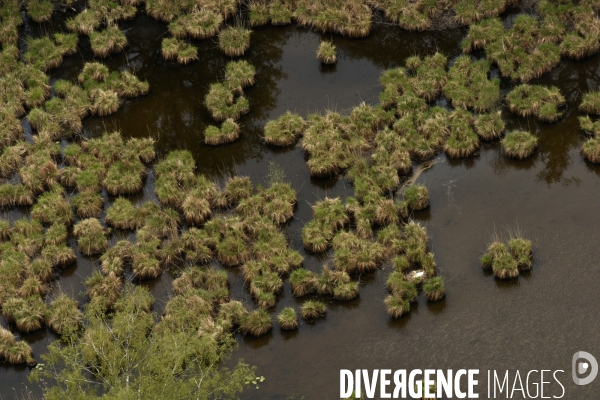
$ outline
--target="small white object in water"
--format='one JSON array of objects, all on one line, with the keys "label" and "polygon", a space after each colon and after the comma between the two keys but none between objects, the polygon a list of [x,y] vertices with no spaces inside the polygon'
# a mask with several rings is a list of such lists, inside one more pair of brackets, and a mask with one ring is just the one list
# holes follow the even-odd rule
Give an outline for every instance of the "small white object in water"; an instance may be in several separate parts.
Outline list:
[{"label": "small white object in water", "polygon": [[407,277],[408,277],[409,280],[422,280],[424,276],[425,272],[425,271],[421,269],[422,270],[415,270],[410,272]]}]

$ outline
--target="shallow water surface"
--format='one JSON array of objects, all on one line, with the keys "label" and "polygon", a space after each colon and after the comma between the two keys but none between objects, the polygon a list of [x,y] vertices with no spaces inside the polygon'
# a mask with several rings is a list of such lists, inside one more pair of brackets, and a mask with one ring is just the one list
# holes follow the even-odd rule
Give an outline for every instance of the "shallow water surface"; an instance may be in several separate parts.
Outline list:
[{"label": "shallow water surface", "polygon": [[[312,399],[339,397],[339,369],[481,368],[480,387],[485,388],[485,370],[564,369],[561,381],[578,398],[599,398],[599,384],[575,388],[569,376],[572,353],[581,350],[597,353],[600,324],[597,253],[599,230],[600,168],[584,162],[579,152],[584,136],[577,126],[577,106],[582,92],[598,88],[600,55],[578,62],[564,61],[536,83],[558,86],[568,102],[563,119],[552,125],[503,113],[508,129],[527,128],[540,137],[540,147],[532,157],[523,161],[506,160],[497,142],[483,145],[475,156],[461,160],[449,160],[444,154],[437,156],[435,165],[417,179],[428,186],[432,208],[412,216],[426,225],[440,274],[446,278],[447,299],[435,304],[427,304],[422,294],[410,314],[398,320],[389,319],[382,301],[387,294],[384,283],[392,267],[361,277],[360,298],[349,302],[328,301],[327,317],[314,323],[302,322],[297,333],[281,333],[278,328],[258,339],[238,337],[239,345],[230,364],[241,358],[258,368],[258,374],[267,377],[260,387],[244,394],[244,398],[283,398],[296,394]],[[304,252],[300,235],[303,225],[312,219],[310,205],[323,197],[350,196],[354,189],[343,177],[326,180],[311,179],[300,146],[278,149],[266,146],[261,138],[263,124],[289,110],[305,115],[330,109],[344,113],[361,102],[376,103],[380,89],[377,81],[383,69],[401,65],[406,57],[416,54],[427,55],[440,50],[452,59],[458,55],[465,30],[422,33],[408,33],[388,24],[378,23],[369,38],[356,40],[327,35],[338,48],[338,65],[323,68],[314,57],[321,35],[294,26],[255,28],[250,49],[244,58],[257,67],[257,84],[246,91],[252,112],[241,119],[242,137],[235,143],[214,148],[203,144],[203,130],[212,120],[202,103],[209,84],[222,79],[227,58],[221,54],[213,40],[198,41],[200,60],[184,67],[162,60],[159,41],[167,26],[142,15],[123,25],[132,46],[107,61],[111,68],[131,67],[152,86],[150,95],[127,101],[113,117],[85,119],[85,135],[97,136],[107,129],[121,129],[126,137],[155,136],[160,154],[176,149],[189,149],[194,155],[200,172],[219,179],[235,173],[249,176],[255,185],[264,181],[271,161],[280,165],[300,197],[294,219],[285,227],[292,246],[305,255],[305,267],[319,272],[325,259]],[[483,272],[478,261],[493,233],[506,237],[519,230],[534,242],[534,270],[510,282],[500,282]],[[83,301],[84,279],[99,262],[79,255],[77,266],[63,272],[59,287]],[[5,399],[13,397],[27,384],[27,368],[0,365],[0,390]],[[52,71],[53,78],[75,79],[84,61],[92,59],[88,43],[80,43],[81,54],[67,58],[61,67]],[[158,313],[170,293],[171,278],[168,273],[148,284],[157,298]],[[47,329],[22,337],[32,344],[37,360],[54,335]],[[236,269],[229,269],[232,297],[252,303]],[[288,282],[273,315],[288,305],[298,309],[303,300],[292,297]],[[148,177],[144,198],[153,198],[153,175]],[[502,87],[507,93],[513,85],[503,80]],[[20,211],[10,211],[8,218],[17,218]]]}]

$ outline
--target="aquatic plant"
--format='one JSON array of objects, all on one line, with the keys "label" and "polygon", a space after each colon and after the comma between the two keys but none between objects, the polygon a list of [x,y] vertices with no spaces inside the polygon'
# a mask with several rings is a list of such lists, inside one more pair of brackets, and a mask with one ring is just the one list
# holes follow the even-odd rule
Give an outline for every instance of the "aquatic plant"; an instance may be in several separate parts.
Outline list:
[{"label": "aquatic plant", "polygon": [[51,18],[54,6],[52,2],[48,0],[29,0],[26,5],[27,12],[33,21],[40,23],[49,21]]},{"label": "aquatic plant", "polygon": [[106,237],[104,228],[98,219],[94,218],[88,218],[79,222],[74,226],[73,233],[77,239],[78,248],[83,254],[88,255],[96,254],[105,251],[108,247],[108,242]]},{"label": "aquatic plant", "polygon": [[528,132],[519,130],[508,132],[501,142],[502,146],[507,157],[512,158],[524,159],[528,157],[533,153],[537,146],[538,138]]},{"label": "aquatic plant", "polygon": [[518,268],[522,271],[530,270],[532,266],[532,243],[531,241],[518,236],[510,239],[508,243],[509,250],[512,256],[517,260]]},{"label": "aquatic plant", "polygon": [[35,364],[35,360],[33,358],[33,352],[31,347],[28,343],[23,340],[20,340],[6,346],[1,346],[3,347],[2,354],[3,358],[10,364],[25,364],[23,363],[31,364]]},{"label": "aquatic plant", "polygon": [[536,85],[523,84],[518,86],[506,96],[506,100],[510,111],[524,117],[533,115],[546,122],[553,122],[557,120],[561,117],[562,113],[558,111],[558,107],[566,102],[558,88],[554,87],[547,87]]},{"label": "aquatic plant", "polygon": [[306,320],[310,320],[325,316],[326,310],[326,306],[323,302],[311,300],[303,303],[301,310],[301,314],[302,318]]},{"label": "aquatic plant", "polygon": [[600,91],[591,91],[584,94],[581,102],[579,106],[580,110],[587,113],[592,114],[600,115]]},{"label": "aquatic plant", "polygon": [[369,7],[360,0],[342,1],[308,0],[299,0],[295,5],[294,16],[299,26],[316,28],[314,29],[324,32],[334,32],[351,37],[367,37],[371,31],[372,25],[372,13]]},{"label": "aquatic plant", "polygon": [[[25,299],[20,308],[12,311],[12,316],[15,322],[17,329],[21,332],[31,332],[39,329],[42,327],[45,320],[46,308],[45,304],[39,294],[37,295],[31,295]],[[6,302],[4,306],[6,308]]]},{"label": "aquatic plant", "polygon": [[261,26],[268,24],[270,20],[270,16],[269,9],[268,5],[259,0],[260,1],[253,1],[249,2],[249,23],[250,27],[254,27]]},{"label": "aquatic plant", "polygon": [[298,326],[298,322],[296,312],[292,307],[286,307],[279,313],[277,317],[279,325],[282,330],[295,330]]},{"label": "aquatic plant", "polygon": [[56,223],[67,225],[71,225],[74,219],[73,213],[69,203],[64,196],[64,190],[59,186],[55,186],[53,190],[40,195],[37,202],[32,209],[31,216],[36,219],[45,224],[52,225]]},{"label": "aquatic plant", "polygon": [[56,297],[51,303],[47,313],[46,320],[49,327],[59,334],[64,335],[76,331],[82,322],[83,318],[82,312],[79,310],[77,301],[68,297],[68,296],[63,293]]},{"label": "aquatic plant", "polygon": [[502,119],[501,115],[501,111],[478,115],[476,119],[474,124],[475,130],[478,136],[483,140],[489,141],[494,140],[500,138],[505,129],[505,125]]},{"label": "aquatic plant", "polygon": [[236,120],[240,118],[240,116],[249,112],[249,102],[244,96],[240,96],[234,99],[234,95],[224,83],[215,83],[210,85],[209,90],[205,98],[205,104],[214,119],[218,121],[222,121],[229,118]]},{"label": "aquatic plant", "polygon": [[314,274],[310,271],[303,268],[300,268],[293,271],[290,276],[290,280],[291,288],[293,295],[297,297],[304,296],[308,294],[312,293],[316,290],[315,285],[316,282]]},{"label": "aquatic plant", "polygon": [[428,301],[438,301],[445,297],[444,280],[440,277],[432,277],[427,280],[423,286],[423,290]]},{"label": "aquatic plant", "polygon": [[388,313],[391,317],[395,318],[399,318],[406,313],[410,312],[410,304],[408,300],[406,300],[397,294],[391,294],[386,297],[384,301]]},{"label": "aquatic plant", "polygon": [[461,56],[456,60],[454,64],[450,69],[448,74],[449,78],[443,89],[444,93],[452,102],[453,107],[458,108],[467,108],[472,109],[478,112],[484,112],[494,107],[498,102],[500,98],[500,80],[496,78],[489,80],[488,75],[490,67],[490,62],[486,60],[472,62],[470,56]]},{"label": "aquatic plant", "polygon": [[80,34],[89,35],[93,34],[91,33],[100,26],[102,22],[102,17],[101,13],[95,10],[87,8],[81,12],[74,17],[67,19],[66,24],[67,29],[76,32]]},{"label": "aquatic plant", "polygon": [[264,335],[272,329],[272,324],[270,316],[265,310],[256,310],[248,314],[241,326],[242,332],[245,334],[249,334],[255,337],[258,337]]},{"label": "aquatic plant", "polygon": [[197,48],[191,44],[183,41],[183,40],[175,38],[164,38],[161,44],[161,50],[163,57],[167,60],[171,60],[176,59],[179,64],[186,65],[193,61],[198,60],[198,55]]},{"label": "aquatic plant", "polygon": [[594,137],[586,140],[582,145],[581,151],[585,158],[589,161],[595,164],[600,163],[600,137]]},{"label": "aquatic plant", "polygon": [[474,120],[470,112],[458,109],[449,117],[450,131],[450,135],[446,140],[443,147],[447,155],[453,158],[467,157],[473,154],[479,147],[479,139],[473,129]]},{"label": "aquatic plant", "polygon": [[99,304],[108,309],[112,307],[121,295],[122,289],[122,283],[120,279],[117,275],[110,273],[108,275],[104,276],[100,271],[96,270],[86,279],[85,284],[87,288],[87,295],[91,298],[92,302]]},{"label": "aquatic plant", "polygon": [[219,47],[227,56],[236,57],[243,55],[250,46],[250,39],[251,31],[241,27],[228,26],[230,27],[222,29],[219,34]]},{"label": "aquatic plant", "polygon": [[359,288],[357,282],[349,282],[345,283],[341,283],[336,286],[333,290],[333,294],[334,298],[341,300],[351,300],[355,298],[359,295]]},{"label": "aquatic plant", "polygon": [[511,279],[516,278],[519,274],[518,263],[509,253],[505,253],[493,258],[492,266],[492,270],[495,276],[500,279]]},{"label": "aquatic plant", "polygon": [[254,66],[244,60],[237,61],[231,61],[226,65],[225,80],[230,90],[243,94],[243,89],[255,84],[255,76],[256,72]]},{"label": "aquatic plant", "polygon": [[337,61],[336,52],[336,48],[331,42],[327,41],[322,41],[319,46],[317,53],[317,58],[324,64],[335,64]]},{"label": "aquatic plant", "polygon": [[426,186],[419,184],[413,184],[404,190],[403,195],[406,202],[409,208],[416,211],[424,209],[429,206],[429,194]]},{"label": "aquatic plant", "polygon": [[233,142],[239,138],[240,128],[238,124],[231,118],[228,118],[224,121],[223,121],[220,128],[212,125],[210,125],[205,129],[204,136],[204,142],[209,145],[217,145],[229,143]]},{"label": "aquatic plant", "polygon": [[122,51],[128,44],[127,38],[123,32],[116,25],[107,27],[105,30],[99,32],[95,31],[90,34],[90,41],[93,52],[96,57],[106,57],[111,54]]}]

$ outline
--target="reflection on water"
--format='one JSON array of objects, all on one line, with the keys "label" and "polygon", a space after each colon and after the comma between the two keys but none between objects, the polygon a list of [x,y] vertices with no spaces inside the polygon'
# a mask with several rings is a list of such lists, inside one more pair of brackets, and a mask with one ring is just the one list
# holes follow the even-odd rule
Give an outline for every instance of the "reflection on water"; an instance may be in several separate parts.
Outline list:
[{"label": "reflection on water", "polygon": [[[278,328],[258,339],[238,337],[240,345],[231,362],[243,357],[268,379],[247,397],[256,399],[281,398],[298,393],[314,399],[338,397],[339,368],[397,368],[568,369],[574,351],[598,348],[597,332],[600,326],[596,284],[600,279],[596,253],[600,216],[596,211],[600,168],[584,162],[578,151],[584,139],[577,122],[577,105],[583,92],[599,88],[600,55],[578,62],[565,61],[536,83],[558,86],[568,102],[563,119],[553,125],[513,116],[505,108],[503,115],[508,129],[527,128],[539,136],[539,148],[531,158],[521,161],[505,159],[498,143],[483,144],[475,157],[453,161],[440,154],[434,167],[418,178],[430,188],[431,208],[413,216],[427,226],[439,270],[446,280],[447,299],[435,304],[427,304],[422,295],[410,314],[399,320],[391,320],[384,309],[385,281],[391,265],[376,273],[362,276],[360,298],[349,302],[328,301],[327,317],[310,324],[301,320],[298,332],[280,332]],[[325,197],[351,196],[354,190],[344,178],[325,180],[311,179],[300,146],[278,149],[266,146],[261,138],[263,124],[289,110],[305,115],[330,109],[345,112],[362,101],[376,102],[379,94],[378,77],[383,69],[401,65],[408,56],[442,51],[452,59],[461,53],[459,44],[466,32],[462,29],[425,33],[408,33],[382,22],[377,15],[372,36],[360,40],[314,33],[291,26],[255,28],[252,45],[245,59],[257,67],[257,84],[246,92],[252,112],[241,119],[242,133],[240,141],[216,148],[203,145],[203,131],[212,121],[202,102],[210,83],[222,80],[227,57],[221,54],[213,40],[198,41],[200,60],[185,67],[164,61],[160,53],[160,40],[167,26],[142,16],[122,25],[132,46],[106,61],[110,68],[132,68],[152,86],[150,95],[126,102],[113,117],[85,119],[85,135],[95,136],[107,129],[121,129],[127,137],[155,136],[160,155],[174,149],[188,149],[194,154],[200,171],[217,179],[236,173],[249,176],[255,184],[263,182],[271,160],[282,166],[300,198],[294,218],[285,229],[292,246],[305,255],[305,268],[319,272],[326,258],[304,253],[300,235],[303,225],[312,218],[310,204]],[[512,282],[501,282],[482,270],[478,260],[493,232],[503,233],[518,226],[534,243],[535,261],[533,271]],[[62,271],[61,289],[84,301],[83,279],[100,263],[78,253],[78,266]],[[62,67],[52,71],[52,79],[75,79],[84,61],[92,59],[88,39],[80,43],[81,54],[66,58]],[[5,399],[15,395],[6,387],[20,390],[26,382],[27,368],[1,365],[0,382]],[[321,38],[332,39],[338,50],[338,64],[324,68],[314,56]],[[169,294],[172,277],[165,273],[161,278],[147,283],[157,298],[156,311],[160,313]],[[228,268],[232,297],[252,303],[237,269]],[[23,337],[32,344],[37,358],[54,335],[46,329]],[[294,298],[287,282],[275,313],[289,305],[298,310],[304,299]],[[600,389],[595,385],[578,388],[581,398],[598,398]],[[143,199],[153,198],[154,179],[150,173]],[[19,218],[24,209],[7,213],[10,219]],[[505,94],[513,85],[503,80],[502,89]],[[51,28],[60,31],[61,21],[53,21]],[[571,391],[566,375],[562,382]],[[37,35],[36,27],[24,28]]]}]

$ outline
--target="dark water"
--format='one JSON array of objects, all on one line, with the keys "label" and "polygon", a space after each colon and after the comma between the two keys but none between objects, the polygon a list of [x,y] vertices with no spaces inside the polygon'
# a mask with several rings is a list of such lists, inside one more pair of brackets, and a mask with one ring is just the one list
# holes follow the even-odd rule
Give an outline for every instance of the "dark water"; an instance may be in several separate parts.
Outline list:
[{"label": "dark water", "polygon": [[[312,324],[302,322],[297,333],[282,333],[278,329],[259,339],[238,337],[240,346],[233,356],[232,363],[241,358],[258,368],[258,374],[267,377],[259,390],[251,389],[243,398],[284,398],[295,393],[313,399],[339,397],[339,369],[376,368],[406,369],[423,368],[481,368],[480,387],[484,389],[487,369],[505,370],[558,369],[569,399],[587,399],[600,397],[600,383],[575,388],[569,376],[572,353],[582,350],[600,355],[598,333],[600,329],[598,247],[599,239],[600,169],[584,162],[579,152],[584,136],[578,127],[576,107],[583,92],[598,88],[600,55],[578,62],[565,61],[536,83],[558,86],[568,102],[563,119],[552,125],[503,113],[509,129],[523,127],[540,136],[540,147],[534,156],[522,162],[504,159],[498,143],[486,144],[471,158],[455,161],[439,155],[433,168],[424,172],[417,180],[430,188],[431,208],[413,217],[426,225],[439,270],[446,280],[447,299],[432,306],[421,298],[410,314],[399,320],[390,320],[382,303],[387,293],[384,284],[391,267],[361,278],[360,298],[350,302],[329,301],[327,317]],[[219,179],[235,173],[249,176],[255,184],[264,181],[271,160],[281,165],[299,196],[297,211],[286,229],[292,246],[303,253],[300,230],[311,218],[310,204],[321,198],[352,195],[352,187],[345,179],[311,180],[301,148],[274,149],[265,145],[261,138],[263,124],[288,110],[303,114],[330,109],[345,113],[362,101],[375,104],[379,91],[378,80],[381,70],[403,64],[404,59],[414,54],[427,55],[439,50],[452,58],[458,55],[465,30],[412,34],[386,24],[377,23],[372,34],[365,40],[326,35],[338,48],[338,64],[324,69],[314,57],[321,35],[294,26],[255,28],[250,49],[244,58],[257,67],[257,84],[246,91],[252,112],[241,119],[242,135],[238,142],[216,148],[203,145],[203,130],[212,120],[202,103],[209,84],[222,79],[227,58],[220,53],[214,40],[198,41],[200,60],[184,67],[163,60],[159,44],[167,26],[144,16],[122,25],[132,46],[106,61],[111,68],[131,67],[152,86],[150,95],[126,102],[114,116],[85,120],[86,135],[95,136],[107,129],[119,129],[128,137],[154,136],[161,155],[173,149],[189,149],[195,156],[199,171]],[[499,282],[482,271],[478,260],[494,231],[506,237],[517,229],[534,242],[535,263],[532,272],[510,283]],[[61,289],[83,301],[85,288],[82,282],[99,263],[94,259],[79,256],[77,266],[62,272]],[[13,398],[26,386],[38,393],[27,381],[27,368],[0,365],[0,392],[4,398]],[[67,58],[61,67],[51,71],[53,79],[76,77],[84,61],[92,59],[88,41],[80,42],[81,53]],[[159,312],[169,293],[171,278],[167,275],[148,283],[157,299]],[[37,359],[54,335],[44,330],[23,337],[32,345]],[[252,302],[235,269],[230,269],[233,297]],[[274,313],[291,304],[298,309],[302,301],[292,297],[288,283]],[[62,16],[52,23],[28,28],[33,34],[60,29]],[[324,260],[306,254],[305,267],[318,272]],[[144,198],[153,198],[153,177],[149,176]],[[513,86],[503,80],[502,88],[507,91]],[[7,216],[17,219],[19,210]]]}]

